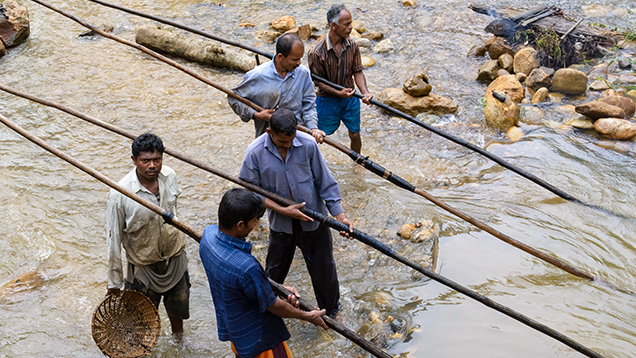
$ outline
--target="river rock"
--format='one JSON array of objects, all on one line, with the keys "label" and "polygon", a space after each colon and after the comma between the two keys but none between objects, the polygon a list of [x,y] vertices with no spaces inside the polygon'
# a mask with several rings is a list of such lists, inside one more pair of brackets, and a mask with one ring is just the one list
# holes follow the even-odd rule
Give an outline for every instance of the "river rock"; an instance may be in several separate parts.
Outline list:
[{"label": "river rock", "polygon": [[30,33],[30,23],[28,11],[26,6],[20,4],[14,0],[7,0],[2,3],[5,16],[0,15],[0,39],[4,44],[6,48],[10,47],[17,46],[25,42]]},{"label": "river rock", "polygon": [[278,37],[282,35],[281,33],[277,31],[265,30],[260,30],[255,32],[255,36],[260,40],[269,43],[274,43]]},{"label": "river rock", "polygon": [[364,38],[374,41],[379,41],[383,39],[384,38],[384,34],[378,31],[373,30],[363,33],[361,36]]},{"label": "river rock", "polygon": [[354,40],[357,39],[362,38],[361,34],[359,33],[354,29],[352,29],[349,35],[349,38]]},{"label": "river rock", "polygon": [[514,58],[513,65],[515,73],[523,73],[529,75],[532,70],[538,68],[540,64],[540,61],[538,57],[538,52],[534,48],[530,47],[525,47],[517,52]]},{"label": "river rock", "polygon": [[505,53],[498,57],[498,63],[500,68],[503,69],[509,73],[509,74],[513,72],[513,63],[514,59],[512,55],[507,53]]},{"label": "river rock", "polygon": [[578,118],[572,118],[568,120],[567,120],[566,124],[578,129],[594,129],[594,123],[590,120]]},{"label": "river rock", "polygon": [[412,224],[408,223],[402,226],[400,230],[400,236],[404,239],[409,240],[411,236],[411,234],[416,228],[416,226]]},{"label": "river rock", "polygon": [[497,72],[497,77],[506,76],[511,74],[507,71],[503,69],[498,69]]},{"label": "river rock", "polygon": [[437,239],[439,234],[439,230],[437,226],[429,221],[423,221],[420,226],[413,230],[410,234],[410,241],[413,243],[421,243],[423,242]]},{"label": "river rock", "polygon": [[297,27],[296,27],[292,29],[285,32],[286,33],[293,33],[299,36],[302,41],[308,41],[311,37],[311,26],[308,24]]},{"label": "river rock", "polygon": [[545,87],[540,87],[534,94],[532,98],[531,103],[534,104],[542,102],[546,100],[549,92],[547,88]]},{"label": "river rock", "polygon": [[636,110],[635,102],[630,99],[622,96],[616,95],[612,96],[607,96],[599,98],[598,101],[606,103],[615,106],[620,107],[624,112],[626,116],[630,116],[634,114]]},{"label": "river rock", "polygon": [[589,86],[589,90],[596,91],[602,91],[606,90],[610,88],[605,80],[599,79],[597,79],[593,81],[593,83]]},{"label": "river rock", "polygon": [[361,56],[361,61],[364,68],[370,67],[374,65],[375,65],[376,61],[372,58],[368,56],[364,55],[365,56]]},{"label": "river rock", "polygon": [[490,82],[498,77],[497,71],[499,70],[499,65],[497,60],[489,60],[484,63],[478,70],[477,80],[480,81]]},{"label": "river rock", "polygon": [[636,135],[636,126],[635,124],[624,119],[614,118],[601,118],[594,123],[594,127],[598,132],[610,137],[610,138],[620,140],[626,140],[630,139]]},{"label": "river rock", "polygon": [[380,42],[375,46],[374,51],[380,53],[386,53],[390,52],[394,50],[394,46],[392,41],[389,39],[385,39]]},{"label": "river rock", "polygon": [[403,91],[415,97],[419,97],[428,95],[432,91],[432,86],[428,82],[428,78],[426,74],[422,72],[422,73],[417,74],[406,81],[403,86]]},{"label": "river rock", "polygon": [[631,61],[626,59],[622,59],[618,61],[619,68],[622,69],[627,69],[632,67]]},{"label": "river rock", "polygon": [[521,83],[525,83],[526,78],[527,80],[527,75],[523,73],[519,72],[521,73],[515,73],[515,75],[519,81]]},{"label": "river rock", "polygon": [[552,85],[552,81],[549,75],[541,69],[537,68],[531,71],[527,78],[525,83],[527,88],[530,90],[532,94],[542,87],[548,88]]},{"label": "river rock", "polygon": [[294,18],[290,16],[285,16],[274,20],[270,22],[270,26],[274,29],[281,32],[285,32],[290,30],[296,27],[296,22]]},{"label": "river rock", "polygon": [[608,68],[607,70],[607,65],[606,63],[602,63],[593,67],[587,74],[587,76],[591,79],[595,79],[600,76],[604,78],[607,74]]},{"label": "river rock", "polygon": [[389,106],[393,107],[410,115],[416,117],[419,113],[438,114],[436,115],[455,113],[459,107],[454,101],[432,93],[426,96],[420,97],[414,97],[406,93],[401,88],[387,88],[382,91],[378,98],[379,101]]},{"label": "river rock", "polygon": [[492,91],[496,91],[499,93],[505,94],[517,103],[521,102],[525,96],[525,92],[523,87],[515,75],[508,75],[496,78],[488,87],[485,95],[486,99],[492,98]]},{"label": "river rock", "polygon": [[6,54],[6,50],[3,42],[1,40],[0,43],[0,57],[4,56]]},{"label": "river rock", "polygon": [[633,100],[634,101],[636,101],[636,90],[633,89],[625,93],[625,97],[627,97]]},{"label": "river rock", "polygon": [[352,20],[352,22],[351,24],[353,29],[354,29],[359,33],[361,34],[367,31],[367,30],[364,24],[360,21],[356,20]]},{"label": "river rock", "polygon": [[619,77],[619,81],[623,84],[632,84],[636,83],[636,75],[632,74],[621,74]]},{"label": "river rock", "polygon": [[520,108],[517,103],[512,100],[510,96],[506,96],[505,102],[503,103],[491,96],[486,96],[486,105],[484,112],[486,122],[492,127],[503,132],[507,132],[512,127],[517,126],[520,114]]},{"label": "river rock", "polygon": [[416,6],[416,0],[402,0],[402,5],[406,7],[412,7]]},{"label": "river rock", "polygon": [[582,71],[567,68],[557,70],[553,76],[551,91],[571,95],[579,95],[584,94],[587,88],[588,77]]},{"label": "river rock", "polygon": [[357,43],[359,47],[369,49],[373,46],[370,40],[365,38],[359,38],[353,40]]},{"label": "river rock", "polygon": [[581,114],[593,120],[610,117],[615,118],[625,118],[625,112],[620,107],[616,106],[603,102],[599,100],[595,100],[590,102],[579,105],[575,107],[576,112]]},{"label": "river rock", "polygon": [[256,62],[255,58],[234,50],[224,48],[217,44],[210,41],[202,40],[196,37],[188,36],[162,29],[154,25],[146,25],[138,30],[135,40],[139,44],[154,50],[158,50],[165,53],[220,68],[226,68],[246,72],[252,69],[256,66]]},{"label": "river rock", "polygon": [[505,136],[512,142],[517,142],[524,137],[525,134],[521,128],[516,126],[512,126],[506,133]]},{"label": "river rock", "polygon": [[495,37],[495,40],[492,41],[487,48],[489,55],[491,59],[496,60],[501,56],[505,54],[510,54],[508,55],[515,56],[515,52],[510,46],[505,39],[499,37]]},{"label": "river rock", "polygon": [[471,47],[467,54],[467,57],[480,57],[485,55],[487,51],[486,52],[486,48],[482,45],[475,45]]}]

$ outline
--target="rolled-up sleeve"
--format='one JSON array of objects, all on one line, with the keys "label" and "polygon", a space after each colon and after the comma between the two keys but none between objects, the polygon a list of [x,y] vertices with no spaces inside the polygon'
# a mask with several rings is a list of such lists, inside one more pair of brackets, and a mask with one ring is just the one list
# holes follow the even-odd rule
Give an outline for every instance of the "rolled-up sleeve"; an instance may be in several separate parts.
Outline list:
[{"label": "rolled-up sleeve", "polygon": [[107,212],[107,235],[108,257],[109,266],[108,277],[108,288],[123,288],[123,273],[121,255],[121,238],[123,230],[125,227],[125,214],[121,206],[121,195],[113,190],[108,195]]}]

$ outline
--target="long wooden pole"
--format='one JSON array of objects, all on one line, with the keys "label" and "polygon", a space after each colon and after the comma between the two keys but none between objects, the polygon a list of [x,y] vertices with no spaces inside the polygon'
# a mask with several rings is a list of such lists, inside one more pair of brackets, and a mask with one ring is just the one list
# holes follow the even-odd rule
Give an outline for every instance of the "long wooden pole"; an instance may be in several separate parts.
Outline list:
[{"label": "long wooden pole", "polygon": [[[174,214],[149,201],[117,183],[101,173],[78,160],[51,146],[38,137],[32,135],[27,131],[22,128],[2,115],[0,115],[0,121],[27,139],[83,171],[98,180],[159,215],[168,223],[174,226],[195,240],[200,243],[201,239],[202,233],[194,228],[178,219]],[[328,326],[375,356],[381,358],[393,358],[389,355],[327,315],[321,316]],[[277,293],[283,297],[287,297],[289,293],[286,289],[274,281],[269,278],[270,284]],[[301,309],[308,311],[316,309],[301,299]]]},{"label": "long wooden pole", "polygon": [[[558,258],[554,257],[513,238],[497,230],[475,218],[451,206],[422,189],[418,189],[410,183],[367,158],[339,143],[328,138],[324,138],[325,142],[348,155],[356,162],[370,171],[403,189],[413,192],[425,198],[441,208],[454,215],[489,233],[498,239],[578,277],[585,279],[622,292],[634,295],[634,293],[619,287],[584,271]],[[49,101],[12,88],[0,83],[0,90],[28,99],[35,102],[55,108],[116,133],[134,139],[135,135],[98,119],[86,115],[60,104]],[[192,158],[187,157],[180,153],[165,149],[167,153],[195,166],[223,177],[224,175],[203,163],[198,163]],[[295,203],[285,198],[277,196],[269,198],[283,205],[287,206]],[[309,128],[299,125],[299,130],[310,133]],[[225,179],[234,181],[234,178],[225,177]],[[252,102],[248,102],[255,106]]]},{"label": "long wooden pole", "polygon": [[[597,205],[590,204],[579,199],[554,186],[532,174],[479,147],[469,142],[454,136],[432,126],[420,121],[409,115],[374,99],[369,101],[376,106],[403,118],[410,122],[436,134],[459,145],[478,153],[487,158],[544,188],[562,198],[568,201],[592,208],[603,213],[629,220],[636,220],[633,218],[613,211]],[[273,55],[254,47],[245,45],[235,41],[228,40],[194,28],[172,21],[116,5],[100,0],[88,0],[95,3],[159,22],[163,23],[188,31],[204,37],[247,50],[266,57],[272,59]],[[312,78],[317,81],[324,83],[341,91],[344,87],[312,74]],[[356,91],[354,95],[359,98],[365,98],[362,94]],[[36,2],[41,3],[39,0],[32,0]]]},{"label": "long wooden pole", "polygon": [[[500,304],[457,283],[425,268],[396,253],[388,246],[358,229],[354,229],[350,236],[372,247],[386,255],[406,265],[430,278],[514,319],[561,342],[584,355],[597,358],[602,356],[596,352],[584,346],[559,332],[522,314],[506,306]],[[111,180],[80,162],[45,143],[39,138],[32,135],[0,114],[0,121],[12,129],[31,141],[96,178],[109,179],[105,183],[113,188],[118,185]],[[216,169],[210,172],[218,173],[222,177],[287,206],[296,204],[290,200],[269,192],[259,187]],[[304,209],[303,212],[314,219],[338,231],[349,231],[348,226],[332,218],[309,209]],[[160,206],[158,211],[151,209],[161,215],[170,223],[181,230],[181,226],[177,226],[179,222],[171,213],[166,213]],[[182,230],[193,238],[200,237],[200,234],[192,229]],[[186,157],[166,148],[164,152],[180,159]],[[191,164],[198,166],[203,163],[194,160]]]}]

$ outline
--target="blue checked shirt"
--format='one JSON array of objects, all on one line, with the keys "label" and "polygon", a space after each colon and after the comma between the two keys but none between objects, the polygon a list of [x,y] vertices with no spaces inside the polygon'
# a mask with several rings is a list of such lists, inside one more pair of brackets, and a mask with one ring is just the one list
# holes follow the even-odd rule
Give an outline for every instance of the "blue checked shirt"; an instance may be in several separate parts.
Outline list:
[{"label": "blue checked shirt", "polygon": [[[239,178],[286,198],[290,198],[290,192],[295,202],[299,203],[306,202],[306,208],[328,215],[327,208],[334,218],[344,211],[341,204],[341,197],[338,185],[326,164],[313,137],[302,132],[297,132],[292,144],[288,149],[285,163],[267,132],[253,141],[248,148],[239,173]],[[272,210],[268,210],[268,217],[270,229],[277,232],[292,234],[292,222],[290,217],[278,213]],[[317,221],[300,221],[304,231],[315,231],[321,223]]]},{"label": "blue checked shirt", "polygon": [[240,357],[245,358],[252,358],[267,350],[271,350],[291,337],[282,319],[266,310],[276,301],[276,297],[270,285],[267,277],[261,265],[251,254],[252,244],[225,234],[220,231],[217,225],[210,225],[204,230],[199,249],[199,253],[208,278],[215,308],[219,340],[224,341],[231,341]]}]

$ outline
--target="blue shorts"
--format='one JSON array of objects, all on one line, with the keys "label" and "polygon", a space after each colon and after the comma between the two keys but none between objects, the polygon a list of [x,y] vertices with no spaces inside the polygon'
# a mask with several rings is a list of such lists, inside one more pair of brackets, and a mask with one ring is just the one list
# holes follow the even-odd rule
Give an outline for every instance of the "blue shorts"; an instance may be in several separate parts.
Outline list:
[{"label": "blue shorts", "polygon": [[326,135],[331,135],[339,128],[340,122],[344,123],[348,130],[353,133],[360,133],[360,100],[355,97],[344,98],[338,97],[324,97],[318,96],[316,100],[316,104],[318,119],[318,128],[326,133]]}]

